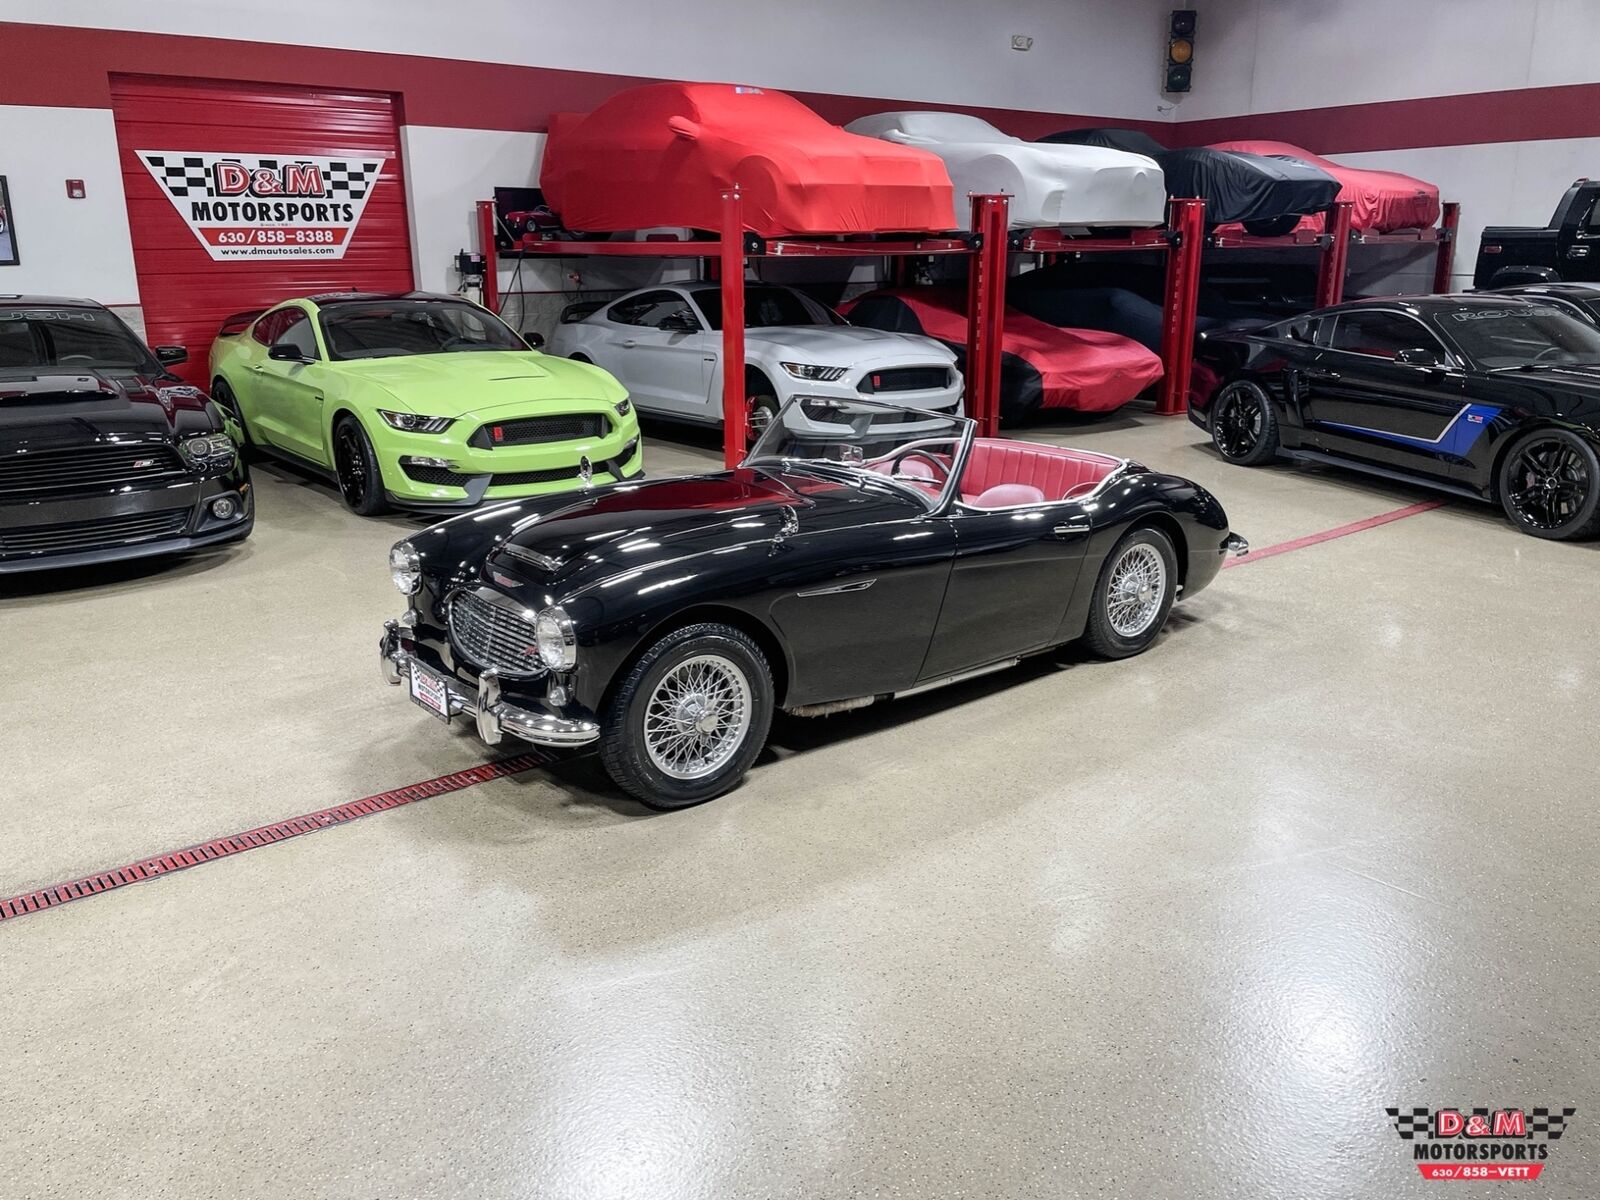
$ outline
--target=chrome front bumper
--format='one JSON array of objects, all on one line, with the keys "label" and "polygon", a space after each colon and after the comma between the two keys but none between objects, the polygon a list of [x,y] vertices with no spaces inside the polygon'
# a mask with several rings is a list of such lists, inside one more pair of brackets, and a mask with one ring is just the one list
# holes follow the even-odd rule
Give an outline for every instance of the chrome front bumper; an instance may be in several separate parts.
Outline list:
[{"label": "chrome front bumper", "polygon": [[[468,714],[475,718],[478,736],[488,745],[497,745],[508,734],[535,745],[558,747],[583,746],[598,740],[601,732],[594,719],[566,717],[548,709],[535,710],[511,705],[501,699],[501,683],[497,672],[491,669],[480,674],[477,692],[465,687],[456,680],[430,669],[445,684],[450,716]],[[398,685],[409,680],[413,658],[401,645],[400,626],[395,620],[385,621],[385,633],[380,642],[380,669],[386,683]]]}]

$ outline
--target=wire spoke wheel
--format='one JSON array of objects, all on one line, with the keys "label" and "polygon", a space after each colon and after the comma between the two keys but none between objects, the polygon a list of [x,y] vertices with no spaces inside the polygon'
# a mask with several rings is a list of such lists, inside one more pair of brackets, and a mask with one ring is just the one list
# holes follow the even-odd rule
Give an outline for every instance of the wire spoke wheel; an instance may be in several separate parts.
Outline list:
[{"label": "wire spoke wheel", "polygon": [[1506,501],[1524,524],[1542,530],[1561,529],[1581,516],[1595,483],[1591,476],[1588,464],[1576,448],[1561,439],[1553,437],[1532,441],[1517,449],[1507,476]]},{"label": "wire spoke wheel", "polygon": [[1266,417],[1265,405],[1259,390],[1249,385],[1235,384],[1223,394],[1215,420],[1214,441],[1224,456],[1231,459],[1246,457],[1259,446],[1264,432]]},{"label": "wire spoke wheel", "polygon": [[347,421],[340,425],[335,438],[335,464],[339,486],[344,499],[352,507],[359,506],[366,495],[368,486],[368,475],[365,456],[357,427],[351,422]]},{"label": "wire spoke wheel", "polygon": [[1107,616],[1112,629],[1121,637],[1133,639],[1146,633],[1161,611],[1164,601],[1167,583],[1167,567],[1160,553],[1148,543],[1135,543],[1127,548],[1113,566],[1106,594]]},{"label": "wire spoke wheel", "polygon": [[701,654],[684,660],[667,671],[650,695],[643,716],[643,736],[647,755],[656,768],[676,780],[699,780],[717,772],[736,755],[749,733],[753,716],[752,689],[744,671],[730,659],[718,654]]}]

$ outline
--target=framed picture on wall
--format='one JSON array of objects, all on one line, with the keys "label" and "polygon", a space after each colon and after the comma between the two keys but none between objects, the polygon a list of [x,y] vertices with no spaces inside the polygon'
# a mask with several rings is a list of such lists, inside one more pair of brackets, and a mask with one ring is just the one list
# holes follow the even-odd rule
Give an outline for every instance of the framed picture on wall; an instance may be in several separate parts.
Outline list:
[{"label": "framed picture on wall", "polygon": [[6,176],[0,176],[0,266],[19,264],[15,229]]}]

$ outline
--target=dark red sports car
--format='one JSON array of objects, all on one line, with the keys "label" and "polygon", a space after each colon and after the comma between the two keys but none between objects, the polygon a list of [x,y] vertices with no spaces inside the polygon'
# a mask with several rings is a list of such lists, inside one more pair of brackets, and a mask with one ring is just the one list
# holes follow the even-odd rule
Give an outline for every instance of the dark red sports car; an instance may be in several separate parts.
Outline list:
[{"label": "dark red sports car", "polygon": [[[1061,409],[1085,412],[1108,412],[1126,404],[1164,375],[1161,360],[1137,341],[1103,330],[1056,327],[1008,307],[1004,321],[1000,407],[1002,419],[1009,423],[1028,419],[1041,409]],[[968,335],[965,290],[957,287],[916,287],[873,291],[840,308],[854,325],[932,336],[964,354]]]},{"label": "dark red sports car", "polygon": [[783,92],[730,84],[668,82],[629,89],[611,98],[586,117],[560,114],[552,121],[539,181],[548,202],[569,229],[601,232],[674,226],[717,231],[721,224],[721,195],[733,183],[742,190],[744,226],[763,236],[947,231],[956,227],[952,186],[943,161],[929,152],[844,132]]}]

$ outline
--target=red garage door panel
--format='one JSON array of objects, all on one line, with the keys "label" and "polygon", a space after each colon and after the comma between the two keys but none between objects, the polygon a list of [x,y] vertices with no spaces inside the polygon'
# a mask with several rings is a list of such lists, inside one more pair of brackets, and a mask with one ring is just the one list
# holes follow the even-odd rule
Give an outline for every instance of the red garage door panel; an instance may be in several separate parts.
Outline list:
[{"label": "red garage door panel", "polygon": [[178,373],[204,385],[208,350],[223,316],[301,295],[343,290],[405,291],[413,286],[395,103],[389,95],[126,76],[112,79],[112,95],[145,325],[151,343],[187,346],[191,361]]}]

